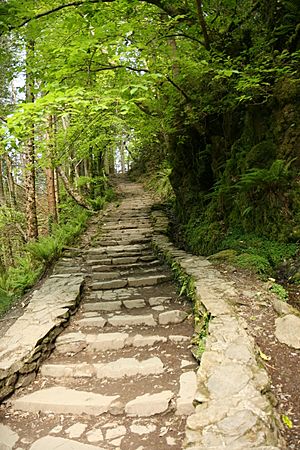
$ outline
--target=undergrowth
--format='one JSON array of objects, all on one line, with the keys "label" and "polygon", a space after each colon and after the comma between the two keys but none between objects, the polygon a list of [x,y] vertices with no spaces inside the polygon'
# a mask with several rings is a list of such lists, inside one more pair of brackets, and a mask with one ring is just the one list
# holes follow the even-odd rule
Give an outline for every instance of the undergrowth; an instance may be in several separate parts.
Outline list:
[{"label": "undergrowth", "polygon": [[[248,269],[257,274],[264,276],[273,276],[284,261],[291,260],[296,257],[299,247],[297,242],[285,243],[252,233],[245,233],[238,230],[233,230],[230,232],[225,232],[221,222],[202,223],[198,220],[192,220],[184,228],[184,236],[186,247],[195,254],[209,256],[228,249],[235,250],[227,254],[224,258],[231,264],[244,269]],[[219,259],[222,259],[223,253],[221,253]]]},{"label": "undergrowth", "polygon": [[16,259],[14,267],[10,267],[5,271],[0,274],[0,315],[7,311],[14,301],[32,287],[42,275],[49,265],[60,256],[64,248],[73,242],[78,235],[82,232],[86,225],[87,220],[90,215],[89,212],[76,205],[69,205],[61,215],[60,224],[52,226],[52,234],[49,236],[41,236],[38,241],[25,244],[21,255]]}]

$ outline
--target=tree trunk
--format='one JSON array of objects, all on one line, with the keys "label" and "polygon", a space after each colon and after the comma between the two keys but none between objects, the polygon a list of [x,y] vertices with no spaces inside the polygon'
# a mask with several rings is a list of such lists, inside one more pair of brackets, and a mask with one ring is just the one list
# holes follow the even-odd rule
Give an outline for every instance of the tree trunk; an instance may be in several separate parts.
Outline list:
[{"label": "tree trunk", "polygon": [[46,133],[48,160],[49,166],[45,170],[46,176],[47,192],[47,196],[49,215],[49,221],[48,219],[49,227],[49,231],[51,232],[52,223],[58,223],[57,208],[57,203],[55,191],[55,180],[53,164],[54,143],[53,138],[54,140],[53,117],[50,115],[48,118],[48,128]]},{"label": "tree trunk", "polygon": [[205,48],[208,50],[210,50],[210,41],[208,33],[207,27],[204,16],[202,6],[202,1],[200,0],[196,0],[196,4],[197,8],[198,16],[199,23],[203,34]]},{"label": "tree trunk", "polygon": [[26,148],[25,159],[26,163],[25,172],[25,184],[24,184],[26,196],[26,208],[27,230],[27,236],[28,240],[36,240],[38,237],[38,227],[36,205],[35,173],[35,168],[34,166],[35,162],[34,145],[34,141],[32,137],[28,142]]},{"label": "tree trunk", "polygon": [[5,205],[6,203],[4,188],[3,175],[3,168],[2,159],[0,159],[0,206]]},{"label": "tree trunk", "polygon": [[5,154],[4,157],[6,165],[7,182],[8,186],[9,196],[9,201],[10,205],[12,208],[16,208],[17,204],[16,197],[15,185],[12,173],[12,163],[10,158],[8,154]]},{"label": "tree trunk", "polygon": [[[35,156],[34,133],[34,124],[32,124],[29,138],[25,148],[25,182],[26,204],[27,232],[28,240],[35,240],[38,236],[38,228],[36,204],[36,194],[35,181],[36,177],[35,172]],[[27,64],[26,73],[26,101],[32,103],[34,102],[33,86],[34,82],[29,66],[29,60],[34,51],[34,44],[31,40],[27,45],[26,64]]]},{"label": "tree trunk", "polygon": [[125,142],[121,142],[120,149],[120,156],[121,168],[121,172],[123,175],[126,171],[125,162]]},{"label": "tree trunk", "polygon": [[64,184],[65,188],[67,192],[78,204],[86,209],[91,210],[93,209],[87,204],[85,200],[76,189],[72,186],[67,177],[65,173],[60,166],[59,168],[58,166],[57,170]]}]

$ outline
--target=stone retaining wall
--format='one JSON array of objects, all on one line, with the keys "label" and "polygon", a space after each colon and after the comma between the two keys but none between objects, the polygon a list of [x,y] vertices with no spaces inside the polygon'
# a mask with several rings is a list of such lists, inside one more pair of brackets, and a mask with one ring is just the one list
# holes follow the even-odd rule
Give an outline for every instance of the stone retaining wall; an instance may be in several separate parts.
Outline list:
[{"label": "stone retaining wall", "polygon": [[232,283],[225,280],[207,259],[189,254],[176,248],[162,232],[166,232],[167,220],[162,212],[154,211],[153,218],[156,234],[153,239],[153,245],[156,250],[169,264],[174,263],[187,275],[192,277],[196,304],[211,315],[205,346],[197,376],[197,391],[195,401],[195,412],[187,420],[185,449],[194,450],[220,450],[224,448],[240,450],[244,449],[277,450],[287,448],[279,433],[280,421],[268,398],[269,382],[266,370],[257,363],[254,341],[247,333],[245,323],[236,316],[230,304],[237,293]]},{"label": "stone retaining wall", "polygon": [[4,336],[0,339],[0,402],[20,387],[28,385],[34,380],[37,371],[42,362],[49,356],[54,347],[54,342],[56,338],[66,326],[70,317],[76,310],[79,303],[81,290],[84,279],[80,276],[76,276],[68,275],[64,278],[53,276],[47,279],[42,286],[33,292],[32,297],[24,313],[8,330]]}]

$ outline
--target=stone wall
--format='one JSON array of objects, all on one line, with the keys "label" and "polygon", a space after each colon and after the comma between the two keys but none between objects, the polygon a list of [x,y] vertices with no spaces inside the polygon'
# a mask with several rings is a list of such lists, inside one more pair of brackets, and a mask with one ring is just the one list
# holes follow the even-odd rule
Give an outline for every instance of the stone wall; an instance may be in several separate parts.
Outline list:
[{"label": "stone wall", "polygon": [[197,394],[194,402],[195,412],[187,420],[185,449],[194,450],[222,449],[239,450],[245,449],[276,450],[287,448],[279,433],[280,421],[268,398],[269,380],[266,371],[257,362],[254,341],[247,333],[245,323],[236,316],[230,304],[237,295],[233,283],[226,281],[207,259],[189,254],[176,248],[163,233],[166,231],[167,221],[162,212],[156,211],[153,214],[155,234],[153,241],[154,248],[169,264],[176,262],[176,266],[193,279],[195,305],[200,305],[202,311],[210,313],[211,319],[208,326],[208,333],[197,376]]},{"label": "stone wall", "polygon": [[79,304],[81,289],[84,281],[81,276],[65,275],[63,279],[61,276],[53,276],[47,279],[42,286],[33,292],[30,302],[23,314],[8,330],[2,338],[0,342],[0,402],[20,387],[30,384],[34,379],[40,365],[50,354],[54,347],[54,342],[57,337],[67,325],[70,317],[76,310]]}]

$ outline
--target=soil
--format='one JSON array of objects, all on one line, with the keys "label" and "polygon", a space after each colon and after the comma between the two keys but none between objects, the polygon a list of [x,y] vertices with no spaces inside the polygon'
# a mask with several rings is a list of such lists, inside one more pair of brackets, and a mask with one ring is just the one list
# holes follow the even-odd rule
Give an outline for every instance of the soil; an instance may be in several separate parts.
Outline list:
[{"label": "soil", "polygon": [[[271,380],[270,390],[271,394],[271,399],[277,410],[282,421],[281,426],[281,432],[287,443],[288,450],[300,450],[300,444],[300,363],[300,351],[279,342],[275,336],[275,319],[279,316],[272,306],[275,295],[270,292],[270,283],[261,281],[255,276],[247,271],[221,264],[217,267],[227,279],[235,282],[235,287],[240,294],[238,303],[234,305],[238,316],[246,321],[248,333],[253,337],[257,347],[257,357],[261,365],[265,367]],[[296,300],[289,301],[294,306],[299,305],[299,291],[295,292]],[[287,416],[292,422],[292,428],[283,423],[283,416]]]}]

